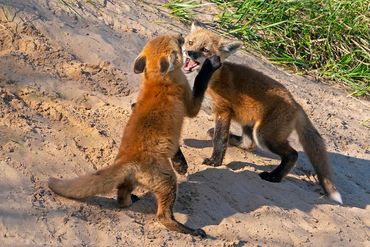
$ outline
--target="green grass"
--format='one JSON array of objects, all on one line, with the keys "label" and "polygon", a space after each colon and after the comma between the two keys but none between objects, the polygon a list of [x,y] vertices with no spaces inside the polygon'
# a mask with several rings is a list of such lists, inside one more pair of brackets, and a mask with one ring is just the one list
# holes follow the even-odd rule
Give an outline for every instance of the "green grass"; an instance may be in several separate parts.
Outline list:
[{"label": "green grass", "polygon": [[[354,96],[370,96],[370,35],[369,31],[370,13],[368,0],[238,0],[229,1],[223,0],[209,0],[218,6],[219,14],[215,17],[219,27],[243,41],[247,47],[255,49],[268,57],[272,62],[285,65],[318,75],[322,78],[337,82],[341,82],[349,86]],[[198,7],[195,1],[172,0],[166,6],[170,8],[175,15],[188,22],[194,17],[194,8]]]}]

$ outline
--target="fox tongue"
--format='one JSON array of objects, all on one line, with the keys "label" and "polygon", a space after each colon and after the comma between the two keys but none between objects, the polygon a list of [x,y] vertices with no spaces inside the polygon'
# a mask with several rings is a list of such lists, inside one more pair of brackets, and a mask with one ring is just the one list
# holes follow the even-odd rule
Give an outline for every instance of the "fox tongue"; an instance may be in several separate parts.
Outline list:
[{"label": "fox tongue", "polygon": [[192,71],[190,70],[199,64],[195,61],[189,58],[186,59],[186,60],[183,68],[187,71]]}]

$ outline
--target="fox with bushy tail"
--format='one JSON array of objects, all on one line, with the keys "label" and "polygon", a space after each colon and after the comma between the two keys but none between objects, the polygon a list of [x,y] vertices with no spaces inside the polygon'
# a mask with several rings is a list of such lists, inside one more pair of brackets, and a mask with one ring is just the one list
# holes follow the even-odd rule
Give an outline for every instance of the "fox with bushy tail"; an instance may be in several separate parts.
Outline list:
[{"label": "fox with bushy tail", "polygon": [[179,142],[184,116],[195,117],[199,111],[210,78],[215,70],[221,66],[218,56],[212,57],[205,62],[195,80],[194,86],[192,91],[181,68],[183,60],[181,47],[184,41],[181,36],[169,35],[163,35],[149,41],[137,58],[134,67],[135,73],[143,73],[143,84],[132,114],[126,126],[121,142],[118,154],[113,165],[109,167],[88,175],[84,175],[73,179],[61,179],[50,178],[49,187],[56,193],[68,198],[79,199],[99,194],[103,194],[117,188],[117,200],[121,207],[127,207],[132,203],[131,192],[139,185],[153,193],[157,201],[157,217],[160,222],[169,229],[183,233],[204,237],[207,236],[202,229],[193,229],[180,223],[174,218],[173,209],[176,198],[177,185],[176,176],[170,161],[175,155],[179,148]]},{"label": "fox with bushy tail", "polygon": [[222,164],[228,143],[240,144],[243,138],[229,133],[231,119],[240,124],[243,130],[243,135],[248,137],[252,142],[251,147],[258,146],[262,149],[266,149],[280,156],[282,162],[272,172],[261,172],[260,177],[265,180],[272,182],[280,182],[292,169],[298,157],[298,153],[289,145],[288,138],[293,129],[297,130],[300,141],[316,172],[323,188],[329,197],[342,204],[342,200],[332,181],[331,169],[324,142],[320,135],[311,122],[302,108],[294,99],[290,92],[280,83],[268,76],[248,66],[224,61],[240,47],[242,43],[235,41],[230,41],[202,27],[198,23],[193,23],[190,34],[185,37],[184,50],[185,60],[183,69],[188,77],[194,77],[198,72],[206,58],[216,55],[221,57],[222,67],[213,74],[206,93],[212,101],[212,108],[215,118],[215,128],[211,132],[213,139],[213,152],[210,158],[206,158],[203,163],[212,166],[218,166]]}]

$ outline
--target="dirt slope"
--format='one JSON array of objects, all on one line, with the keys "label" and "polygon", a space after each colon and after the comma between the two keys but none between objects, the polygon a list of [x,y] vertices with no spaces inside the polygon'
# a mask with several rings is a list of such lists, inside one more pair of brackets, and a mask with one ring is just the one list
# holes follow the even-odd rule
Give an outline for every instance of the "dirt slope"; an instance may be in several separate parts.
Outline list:
[{"label": "dirt slope", "polygon": [[[87,1],[74,1],[80,4],[68,4],[72,1],[12,0],[0,0],[0,218],[0,246],[258,246],[370,246],[370,130],[362,122],[370,117],[369,102],[346,97],[344,90],[323,85],[305,78],[288,74],[266,62],[241,52],[231,59],[260,70],[286,85],[311,118],[327,142],[338,188],[342,194],[345,205],[335,205],[324,197],[306,157],[300,152],[299,161],[293,172],[280,184],[273,184],[260,180],[258,172],[272,169],[280,161],[265,152],[249,153],[233,146],[228,149],[223,167],[213,168],[201,165],[202,159],[211,155],[212,144],[205,132],[213,126],[212,117],[203,112],[195,119],[187,120],[183,133],[183,149],[190,166],[188,176],[179,177],[179,191],[175,211],[176,218],[192,227],[202,227],[210,236],[206,240],[168,231],[161,225],[153,220],[155,205],[153,197],[144,191],[135,191],[142,198],[126,210],[118,210],[113,194],[96,197],[80,202],[65,199],[52,194],[45,184],[49,176],[72,177],[110,165],[117,151],[122,131],[130,114],[130,103],[134,101],[140,85],[139,77],[132,72],[132,62],[148,39],[160,33],[171,31],[186,34],[189,29],[171,18],[158,3],[135,1],[94,1],[95,6]],[[298,150],[302,150],[294,133],[290,140]]]}]

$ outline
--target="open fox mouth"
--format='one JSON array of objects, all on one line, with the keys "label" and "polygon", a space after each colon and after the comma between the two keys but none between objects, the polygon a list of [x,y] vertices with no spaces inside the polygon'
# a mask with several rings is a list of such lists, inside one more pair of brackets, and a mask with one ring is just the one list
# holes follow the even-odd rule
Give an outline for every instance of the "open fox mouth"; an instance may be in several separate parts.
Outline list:
[{"label": "open fox mouth", "polygon": [[183,68],[186,72],[192,72],[196,67],[200,65],[200,63],[190,58],[186,58]]}]

